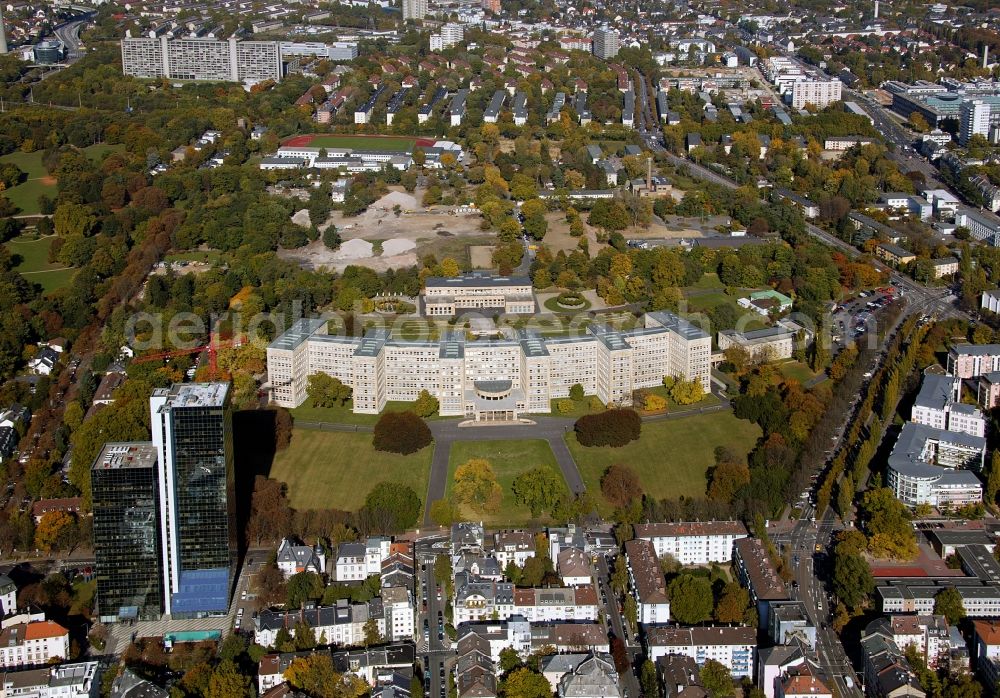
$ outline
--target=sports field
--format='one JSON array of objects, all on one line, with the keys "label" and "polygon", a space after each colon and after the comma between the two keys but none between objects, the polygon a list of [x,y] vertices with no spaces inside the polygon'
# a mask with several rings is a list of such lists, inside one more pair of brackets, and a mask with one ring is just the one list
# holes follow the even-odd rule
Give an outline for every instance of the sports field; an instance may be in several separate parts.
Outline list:
[{"label": "sports field", "polygon": [[428,475],[433,448],[429,446],[407,456],[375,451],[372,445],[372,433],[361,432],[321,431],[295,428],[290,446],[276,454],[268,477],[287,483],[290,505],[297,509],[311,509],[334,508],[354,512],[362,506],[369,491],[381,481],[394,482],[410,486],[422,501],[426,495]]},{"label": "sports field", "polygon": [[362,135],[308,134],[290,138],[284,142],[282,146],[330,148],[338,147],[362,150],[397,151],[412,151],[415,146],[432,146],[435,140],[409,137]]}]

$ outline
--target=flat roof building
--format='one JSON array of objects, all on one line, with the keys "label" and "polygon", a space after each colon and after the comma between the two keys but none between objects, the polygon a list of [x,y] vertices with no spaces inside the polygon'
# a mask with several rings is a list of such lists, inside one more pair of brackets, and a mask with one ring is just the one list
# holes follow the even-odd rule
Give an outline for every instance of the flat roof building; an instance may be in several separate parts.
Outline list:
[{"label": "flat roof building", "polygon": [[92,464],[91,475],[93,532],[97,589],[96,598],[99,619],[107,623],[140,620],[158,620],[163,612],[163,581],[161,570],[159,511],[159,494],[157,484],[157,451],[151,442],[107,443]]},{"label": "flat roof building", "polygon": [[165,78],[181,80],[202,80],[256,83],[268,80],[280,81],[283,76],[279,41],[239,41],[235,38],[220,40],[208,38],[185,38],[171,39],[166,36],[156,38],[142,37],[128,37],[120,40],[124,75],[142,78]]},{"label": "flat roof building", "polygon": [[[439,399],[441,415],[461,416],[482,421],[511,421],[520,413],[549,413],[552,398],[568,396],[570,388],[577,383],[606,403],[629,400],[634,389],[662,384],[665,375],[700,381],[705,391],[709,391],[711,336],[670,312],[647,313],[643,328],[619,331],[602,325],[591,325],[577,336],[546,338],[523,331],[510,338],[491,340],[468,340],[462,332],[446,334],[438,341],[407,341],[395,338],[386,330],[373,330],[362,338],[324,334],[327,320],[300,320],[268,346],[268,372],[274,403],[292,408],[304,402],[308,375],[321,372],[338,378],[352,387],[355,413],[379,413],[388,401],[414,401],[424,389]],[[464,289],[461,280],[443,288]],[[508,288],[517,288],[515,279],[507,279]]]},{"label": "flat roof building", "polygon": [[165,611],[176,619],[224,614],[229,610],[229,595],[233,586],[237,557],[235,483],[229,383],[178,383],[167,389],[155,389],[150,398],[153,443],[158,453],[158,476]]}]

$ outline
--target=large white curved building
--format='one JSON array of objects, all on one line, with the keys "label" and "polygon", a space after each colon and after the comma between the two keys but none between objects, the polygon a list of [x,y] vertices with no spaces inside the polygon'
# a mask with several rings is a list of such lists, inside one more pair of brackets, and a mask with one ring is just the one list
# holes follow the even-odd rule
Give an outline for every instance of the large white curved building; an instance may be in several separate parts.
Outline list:
[{"label": "large white curved building", "polygon": [[440,414],[489,421],[512,421],[521,412],[548,413],[553,398],[566,397],[574,383],[606,403],[628,401],[634,389],[661,385],[664,375],[699,380],[707,393],[710,389],[711,336],[670,312],[647,313],[643,327],[622,332],[603,325],[592,325],[580,336],[547,338],[521,331],[515,338],[496,340],[467,340],[463,331],[452,333],[439,341],[409,341],[395,338],[385,329],[371,331],[362,338],[326,334],[327,319],[301,319],[267,348],[268,379],[274,404],[293,408],[305,401],[308,376],[322,372],[337,378],[353,389],[353,410],[358,413],[379,413],[389,401],[414,401],[424,389],[440,400]]},{"label": "large white curved building", "polygon": [[986,447],[985,438],[961,432],[948,431],[908,421],[903,427],[888,461],[886,481],[899,501],[911,507],[926,504],[936,507],[950,507],[957,508],[982,501],[982,483],[972,470],[981,471]]}]

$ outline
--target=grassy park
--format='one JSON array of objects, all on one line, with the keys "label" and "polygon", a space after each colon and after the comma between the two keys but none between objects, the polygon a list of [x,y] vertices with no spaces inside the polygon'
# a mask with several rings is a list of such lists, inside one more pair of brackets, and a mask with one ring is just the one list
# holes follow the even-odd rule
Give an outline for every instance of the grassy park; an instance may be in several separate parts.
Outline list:
[{"label": "grassy park", "polygon": [[[714,449],[721,445],[742,453],[748,452],[761,433],[759,427],[747,421],[738,419],[729,410],[675,419],[667,419],[643,423],[641,438],[620,448],[581,446],[572,433],[566,435],[566,441],[588,490],[596,495],[600,492],[600,478],[607,467],[615,463],[626,464],[632,467],[639,476],[646,494],[656,499],[683,496],[696,497],[704,495],[706,488],[706,471],[714,465]],[[596,501],[604,502],[602,497],[595,496]]]},{"label": "grassy park", "polygon": [[[42,150],[37,150],[30,153],[16,151],[0,157],[0,162],[16,164],[26,175],[26,179],[19,184],[5,191],[4,195],[20,209],[20,214],[30,215],[40,213],[39,196],[44,195],[54,198],[57,193],[57,183],[55,178],[49,175],[42,163]],[[82,149],[92,160],[99,161],[105,154],[123,149],[121,145],[98,144]]]},{"label": "grassy park", "polygon": [[429,446],[414,454],[406,456],[374,451],[371,433],[335,432],[301,429],[294,429],[290,447],[276,454],[268,476],[287,484],[289,500],[293,507],[300,510],[330,508],[354,511],[362,506],[370,489],[380,482],[387,481],[408,485],[423,501],[427,491],[428,476],[433,448]]},{"label": "grassy park", "polygon": [[503,501],[499,512],[495,514],[481,514],[468,507],[462,507],[462,516],[468,520],[481,521],[486,525],[521,525],[533,520],[529,508],[515,504],[511,486],[516,477],[539,466],[547,466],[560,473],[555,457],[546,441],[526,439],[522,440],[465,441],[454,442],[450,450],[447,495],[451,494],[455,472],[460,465],[473,458],[485,458],[490,462],[503,491]]},{"label": "grassy park", "polygon": [[40,285],[46,293],[63,287],[69,284],[76,269],[48,262],[48,255],[54,236],[50,236],[36,239],[21,236],[5,243],[11,254],[16,254],[22,259],[15,268],[28,282]]}]

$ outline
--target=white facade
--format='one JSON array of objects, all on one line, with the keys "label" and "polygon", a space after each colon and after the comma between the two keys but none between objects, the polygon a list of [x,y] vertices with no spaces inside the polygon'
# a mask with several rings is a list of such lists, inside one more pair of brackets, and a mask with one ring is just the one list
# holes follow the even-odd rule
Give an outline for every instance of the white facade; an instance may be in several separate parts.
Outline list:
[{"label": "white facade", "polygon": [[737,627],[697,627],[693,628],[659,627],[648,628],[646,632],[647,638],[648,658],[654,662],[662,656],[669,654],[676,654],[691,657],[700,667],[710,658],[729,668],[733,679],[752,678],[756,651],[756,628],[739,626]]},{"label": "white facade", "polygon": [[67,629],[52,621],[45,620],[25,623],[18,623],[6,626],[0,633],[0,667],[7,668],[47,664],[54,660],[69,658],[69,635]]},{"label": "white facade", "polygon": [[830,80],[812,79],[798,80],[791,85],[791,103],[794,108],[801,109],[807,104],[811,104],[821,109],[836,101],[841,100],[842,82],[835,78]]},{"label": "white facade", "polygon": [[184,80],[210,80],[254,83],[266,80],[282,80],[282,64],[279,43],[272,41],[238,41],[234,37],[224,41],[207,38],[184,38],[172,39],[162,36],[157,38],[133,37],[121,39],[121,49],[124,74],[142,78],[166,78]]},{"label": "white facade", "polygon": [[979,437],[985,437],[986,423],[985,415],[975,407],[959,402],[961,387],[961,381],[955,377],[926,374],[922,386],[911,410],[911,421],[938,429],[963,433]]},{"label": "white facade", "polygon": [[320,546],[295,545],[288,539],[283,539],[277,550],[277,566],[286,579],[296,574],[304,572],[312,572],[321,575],[325,573],[325,554]]},{"label": "white facade", "polygon": [[386,330],[373,330],[363,338],[321,334],[326,320],[300,320],[267,348],[269,382],[275,404],[293,408],[305,401],[308,376],[322,372],[337,378],[352,388],[355,413],[380,413],[388,401],[414,401],[424,389],[439,400],[441,415],[475,417],[490,409],[516,412],[549,413],[552,398],[567,397],[572,386],[578,384],[605,403],[628,401],[636,388],[659,386],[666,375],[700,381],[706,393],[710,390],[711,337],[673,313],[647,313],[644,328],[621,332],[600,326],[589,326],[586,335],[554,339],[525,334],[515,339],[467,341],[461,332],[435,342],[393,340]]},{"label": "white facade", "polygon": [[[295,626],[299,620],[304,620],[313,631],[317,639],[325,637],[326,644],[348,646],[364,645],[365,635],[364,626],[371,618],[368,604],[352,604],[341,603],[337,606],[322,607],[296,611],[263,611],[254,618],[254,641],[265,647],[273,646],[279,630],[284,626],[294,639]],[[385,618],[380,616],[375,618],[379,634],[385,637],[386,633]]]},{"label": "white facade", "polygon": [[605,26],[598,29],[594,32],[592,46],[593,54],[599,58],[608,59],[617,56],[620,49],[620,37],[616,31]]},{"label": "white facade", "polygon": [[430,51],[438,51],[458,45],[463,41],[464,35],[464,29],[462,25],[457,23],[447,23],[440,27],[439,32],[430,36]]},{"label": "white facade", "polygon": [[959,133],[959,143],[965,145],[973,135],[981,135],[988,138],[991,119],[991,105],[981,100],[969,99],[962,102],[960,106]]},{"label": "white facade", "polygon": [[413,639],[415,626],[413,599],[408,589],[401,587],[382,588],[381,595],[385,619],[386,641],[393,642]]},{"label": "white facade", "polygon": [[99,662],[93,661],[70,664],[63,664],[49,668],[4,673],[0,687],[0,698],[96,698],[100,695]]},{"label": "white facade", "polygon": [[428,12],[428,5],[427,0],[403,0],[402,11],[404,20],[421,20],[425,18]]},{"label": "white facade", "polygon": [[738,522],[683,522],[681,523],[666,523],[636,524],[635,529],[636,537],[651,541],[658,557],[670,555],[684,565],[700,565],[714,562],[727,563],[732,561],[735,541],[747,537],[746,527]]}]

